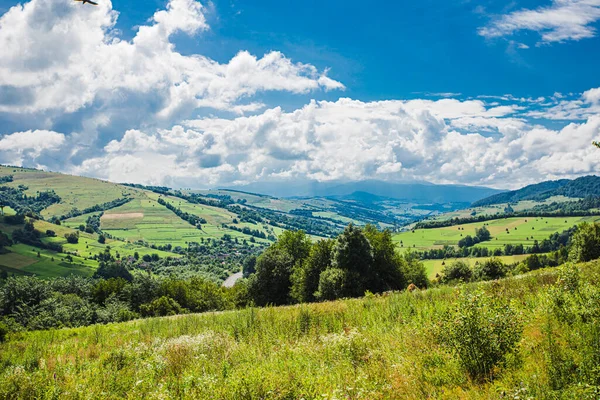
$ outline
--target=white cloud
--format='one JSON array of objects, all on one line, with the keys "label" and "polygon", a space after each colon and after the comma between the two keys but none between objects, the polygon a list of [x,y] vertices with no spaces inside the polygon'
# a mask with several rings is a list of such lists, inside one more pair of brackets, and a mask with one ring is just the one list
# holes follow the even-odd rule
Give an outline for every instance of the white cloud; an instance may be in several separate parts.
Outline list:
[{"label": "white cloud", "polygon": [[[231,119],[209,118],[185,121],[183,125],[150,133],[130,130],[121,139],[107,144],[104,155],[84,162],[73,171],[119,181],[133,181],[184,186],[211,186],[260,180],[305,179],[313,180],[412,179],[443,183],[481,184],[502,187],[516,187],[536,181],[596,172],[600,167],[600,158],[590,142],[600,135],[600,116],[590,117],[588,121],[580,124],[571,123],[562,129],[554,130],[530,124],[525,119],[510,117],[513,108],[486,107],[479,101],[437,100],[363,102],[350,99],[341,99],[335,102],[313,101],[294,112],[285,112],[278,108],[270,109],[259,115]],[[145,160],[148,168],[137,168]]]},{"label": "white cloud", "polygon": [[3,162],[12,165],[23,165],[25,159],[35,161],[42,153],[62,150],[62,147],[65,142],[65,134],[44,130],[27,130],[29,131],[16,132],[10,135],[6,135],[0,139],[0,158],[4,160]]},{"label": "white cloud", "polygon": [[540,33],[541,37],[541,43],[562,42],[569,40],[579,40],[596,36],[596,30],[592,24],[600,19],[600,0],[553,0],[551,5],[532,10],[524,9],[500,16],[488,25],[479,29],[477,33],[488,38],[493,38],[513,35],[516,31],[528,30]]},{"label": "white cloud", "polygon": [[319,71],[312,65],[293,62],[278,51],[272,51],[259,58],[242,50],[224,65],[201,55],[184,55],[178,52],[170,41],[171,36],[178,31],[192,36],[208,29],[202,4],[193,0],[170,0],[166,9],[155,13],[149,25],[141,26],[132,41],[122,41],[114,29],[118,15],[109,0],[102,1],[98,7],[83,7],[66,0],[33,0],[27,3],[13,7],[0,18],[0,46],[3,50],[0,60],[0,88],[11,92],[10,99],[0,100],[0,111],[15,113],[38,113],[46,111],[73,112],[89,106],[95,101],[104,104],[118,103],[128,96],[137,95],[153,98],[151,110],[144,110],[149,116],[154,113],[161,118],[169,118],[181,111],[189,112],[199,107],[208,107],[239,112],[254,111],[261,107],[260,103],[238,104],[240,100],[262,91],[285,91],[295,93],[305,93],[319,89],[329,90],[345,88],[342,84],[326,76],[327,71]]}]

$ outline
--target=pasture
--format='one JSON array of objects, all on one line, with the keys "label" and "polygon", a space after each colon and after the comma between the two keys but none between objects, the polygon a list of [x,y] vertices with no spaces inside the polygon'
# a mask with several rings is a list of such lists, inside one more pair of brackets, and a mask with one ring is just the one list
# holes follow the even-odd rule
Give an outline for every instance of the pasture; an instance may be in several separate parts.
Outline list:
[{"label": "pasture", "polygon": [[600,220],[600,216],[592,217],[526,217],[504,218],[482,222],[473,223],[440,228],[420,229],[393,234],[393,239],[398,245],[400,249],[408,249],[423,250],[437,248],[441,248],[445,245],[457,245],[459,240],[468,235],[475,236],[475,229],[485,226],[490,232],[492,237],[490,241],[480,243],[476,246],[486,247],[491,249],[502,247],[506,244],[529,246],[533,245],[534,239],[540,242],[556,232],[561,232],[585,221],[591,222]]},{"label": "pasture", "polygon": [[22,185],[27,186],[26,195],[34,195],[38,192],[53,190],[61,197],[61,202],[50,206],[42,211],[41,215],[47,219],[53,216],[58,216],[66,214],[74,208],[81,210],[92,206],[128,196],[136,196],[139,190],[97,179],[55,173],[23,168],[0,166],[0,176],[13,175],[13,181],[4,185],[15,187]]}]

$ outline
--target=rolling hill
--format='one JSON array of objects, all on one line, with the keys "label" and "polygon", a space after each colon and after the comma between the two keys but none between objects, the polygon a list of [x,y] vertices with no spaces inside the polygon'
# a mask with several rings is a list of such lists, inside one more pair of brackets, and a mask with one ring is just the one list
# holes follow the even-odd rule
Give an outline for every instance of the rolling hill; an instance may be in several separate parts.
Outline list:
[{"label": "rolling hill", "polygon": [[565,179],[554,181],[547,181],[536,184],[526,186],[517,190],[496,194],[473,202],[472,206],[477,207],[505,203],[514,203],[525,200],[542,201],[554,196],[564,196],[570,198],[583,198],[589,196],[600,196],[600,177],[596,176],[585,176],[572,180]]}]

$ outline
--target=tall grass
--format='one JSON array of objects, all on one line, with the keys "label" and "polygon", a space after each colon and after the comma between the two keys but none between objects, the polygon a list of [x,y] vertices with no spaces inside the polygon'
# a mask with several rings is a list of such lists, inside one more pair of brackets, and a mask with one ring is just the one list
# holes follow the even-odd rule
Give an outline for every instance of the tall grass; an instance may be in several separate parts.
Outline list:
[{"label": "tall grass", "polygon": [[[156,318],[102,326],[11,334],[7,342],[0,345],[0,398],[69,398],[222,399],[283,399],[494,398],[580,398],[594,395],[593,381],[581,376],[581,351],[567,338],[566,325],[550,311],[549,288],[557,278],[557,270],[541,270],[530,274],[494,282],[466,285],[459,289],[444,287],[434,289],[315,304]],[[437,340],[438,323],[456,306],[461,292],[475,290],[513,302],[523,321],[523,335],[516,351],[508,355],[490,380],[472,380],[458,358]],[[592,286],[598,284],[600,263],[582,265],[583,281]],[[577,366],[556,372],[561,360],[570,357]],[[575,335],[579,326],[571,326],[569,335]]]}]

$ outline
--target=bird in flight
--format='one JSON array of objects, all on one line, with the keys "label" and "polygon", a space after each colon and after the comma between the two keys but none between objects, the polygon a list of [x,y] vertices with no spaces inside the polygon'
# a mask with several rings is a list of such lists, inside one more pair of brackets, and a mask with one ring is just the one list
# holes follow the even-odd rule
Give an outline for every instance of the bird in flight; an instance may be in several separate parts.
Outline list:
[{"label": "bird in flight", "polygon": [[82,4],[83,5],[87,3],[89,3],[89,4],[97,6],[99,4],[91,0],[73,0],[76,1],[80,1]]}]

